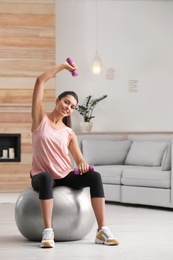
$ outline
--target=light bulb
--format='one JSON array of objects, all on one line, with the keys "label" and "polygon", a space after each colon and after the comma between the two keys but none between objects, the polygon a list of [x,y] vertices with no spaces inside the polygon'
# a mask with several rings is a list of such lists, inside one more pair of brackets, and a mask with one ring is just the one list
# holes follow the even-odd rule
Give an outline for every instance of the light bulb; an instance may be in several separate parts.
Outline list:
[{"label": "light bulb", "polygon": [[94,75],[98,75],[101,74],[102,68],[102,63],[100,58],[99,57],[97,51],[96,54],[92,62],[92,71]]}]

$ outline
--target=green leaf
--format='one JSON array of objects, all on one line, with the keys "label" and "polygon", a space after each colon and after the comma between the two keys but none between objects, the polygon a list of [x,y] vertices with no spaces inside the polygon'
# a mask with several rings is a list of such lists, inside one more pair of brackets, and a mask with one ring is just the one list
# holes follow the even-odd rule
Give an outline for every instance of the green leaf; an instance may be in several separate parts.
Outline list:
[{"label": "green leaf", "polygon": [[90,122],[91,119],[94,118],[93,113],[93,111],[96,105],[102,100],[108,97],[106,96],[108,95],[102,95],[102,96],[98,98],[92,99],[92,96],[90,95],[86,97],[84,101],[83,105],[78,105],[76,108],[77,111],[84,117],[84,121],[86,122]]}]

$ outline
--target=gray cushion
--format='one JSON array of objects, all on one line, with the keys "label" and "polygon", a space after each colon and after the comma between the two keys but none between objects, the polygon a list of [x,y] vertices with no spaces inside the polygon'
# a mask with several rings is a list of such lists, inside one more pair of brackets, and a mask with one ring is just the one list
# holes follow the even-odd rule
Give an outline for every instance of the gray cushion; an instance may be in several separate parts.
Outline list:
[{"label": "gray cushion", "polygon": [[162,170],[165,171],[171,170],[171,143],[170,143],[167,148],[165,152],[162,160],[162,164],[161,167],[162,165]]},{"label": "gray cushion", "polygon": [[101,174],[102,180],[103,183],[106,184],[120,185],[121,183],[121,178],[123,170],[123,166],[115,165],[104,165],[100,166],[95,166],[95,171],[99,172]]},{"label": "gray cushion", "polygon": [[82,140],[82,151],[85,158],[88,164],[99,165],[111,165],[120,164],[120,165],[124,163],[126,157],[131,145],[131,141],[129,140],[120,141],[102,140],[92,140],[84,139],[86,140]]},{"label": "gray cushion", "polygon": [[126,136],[122,134],[114,134],[112,133],[108,134],[96,133],[96,134],[91,132],[90,134],[86,133],[82,132],[84,133],[78,133],[77,136],[78,141],[79,145],[79,146],[82,150],[82,140],[86,140],[84,139],[91,140],[105,140],[118,141],[125,140],[126,138]]},{"label": "gray cushion", "polygon": [[150,166],[161,166],[163,155],[168,144],[167,142],[147,141],[136,141],[132,143],[130,150],[125,161],[125,164],[127,165],[131,165]]},{"label": "gray cushion", "polygon": [[146,169],[126,169],[123,171],[122,178],[122,183],[123,185],[134,186],[146,187],[165,188],[169,188],[171,187],[171,183],[170,178],[171,173],[172,172],[168,171],[163,172],[160,166],[160,169],[153,168],[149,167],[147,168],[146,166]]}]

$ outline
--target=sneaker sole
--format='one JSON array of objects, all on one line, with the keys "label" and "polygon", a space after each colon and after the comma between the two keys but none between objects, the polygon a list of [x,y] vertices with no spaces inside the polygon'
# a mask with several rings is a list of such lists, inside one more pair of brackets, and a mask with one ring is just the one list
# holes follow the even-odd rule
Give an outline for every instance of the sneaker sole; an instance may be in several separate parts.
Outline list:
[{"label": "sneaker sole", "polygon": [[43,248],[53,248],[54,247],[54,243],[53,242],[49,243],[51,242],[45,242],[41,243],[40,247]]},{"label": "sneaker sole", "polygon": [[111,246],[116,246],[120,243],[118,241],[114,242],[108,242],[97,239],[95,241],[96,244],[99,244]]}]

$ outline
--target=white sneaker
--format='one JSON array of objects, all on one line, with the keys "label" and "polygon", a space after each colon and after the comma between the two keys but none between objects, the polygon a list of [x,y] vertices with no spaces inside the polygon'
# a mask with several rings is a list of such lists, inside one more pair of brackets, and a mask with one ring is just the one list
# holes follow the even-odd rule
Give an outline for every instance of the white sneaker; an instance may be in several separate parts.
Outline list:
[{"label": "white sneaker", "polygon": [[54,246],[54,233],[52,228],[48,228],[43,231],[42,240],[40,246],[42,248],[53,248]]},{"label": "white sneaker", "polygon": [[99,244],[110,245],[118,245],[119,243],[118,241],[113,235],[107,226],[103,226],[99,231],[97,231],[95,242],[95,243]]}]

